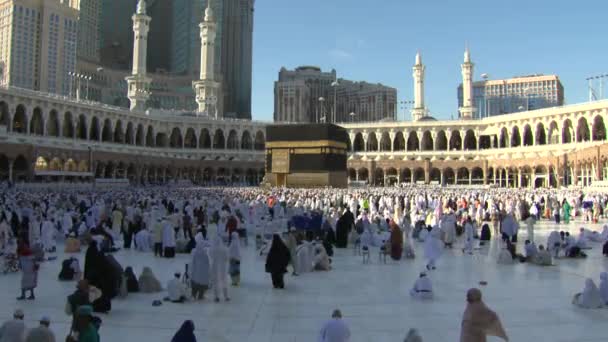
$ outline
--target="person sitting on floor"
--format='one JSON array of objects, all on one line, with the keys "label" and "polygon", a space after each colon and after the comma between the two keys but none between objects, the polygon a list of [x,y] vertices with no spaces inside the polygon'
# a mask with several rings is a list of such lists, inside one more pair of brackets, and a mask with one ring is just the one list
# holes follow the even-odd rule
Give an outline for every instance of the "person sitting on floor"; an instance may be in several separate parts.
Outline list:
[{"label": "person sitting on floor", "polygon": [[154,293],[162,291],[162,286],[149,267],[144,267],[143,271],[139,278],[139,282],[140,292],[145,293]]},{"label": "person sitting on floor", "polygon": [[181,280],[181,273],[175,273],[174,278],[169,281],[167,287],[168,295],[167,299],[174,303],[185,303],[187,296],[186,298],[187,293],[186,288],[184,284]]},{"label": "person sitting on floor", "polygon": [[587,278],[585,282],[585,287],[581,293],[577,293],[574,297],[572,301],[573,304],[579,307],[589,309],[600,308],[604,306],[601,295],[599,290],[591,278]]},{"label": "person sitting on floor", "polygon": [[133,269],[130,266],[125,269],[124,275],[126,279],[127,289],[128,293],[135,293],[140,291],[139,287],[139,283],[134,273]]},{"label": "person sitting on floor", "polygon": [[419,277],[416,281],[413,287],[410,291],[410,296],[417,299],[433,299],[432,283],[430,279],[425,272],[421,272]]},{"label": "person sitting on floor", "polygon": [[551,253],[547,250],[545,249],[543,245],[539,245],[538,252],[532,262],[538,265],[543,266],[551,266],[552,264],[552,258]]}]

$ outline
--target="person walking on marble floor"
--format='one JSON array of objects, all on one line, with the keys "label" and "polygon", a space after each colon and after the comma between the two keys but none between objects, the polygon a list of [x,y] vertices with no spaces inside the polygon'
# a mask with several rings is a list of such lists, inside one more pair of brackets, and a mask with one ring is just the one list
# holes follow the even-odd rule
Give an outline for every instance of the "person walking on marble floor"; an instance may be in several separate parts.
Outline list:
[{"label": "person walking on marble floor", "polygon": [[215,297],[215,302],[220,302],[220,292],[223,293],[225,301],[230,301],[228,294],[227,276],[228,268],[229,251],[222,240],[221,236],[216,236],[210,252],[212,261],[211,264],[211,274],[212,286]]},{"label": "person walking on marble floor", "polygon": [[501,338],[506,341],[509,341],[508,337],[497,314],[488,308],[482,300],[482,294],[480,290],[476,288],[469,289],[466,296],[467,306],[463,315],[461,326],[461,331],[460,342],[487,342],[487,336],[495,336]]}]

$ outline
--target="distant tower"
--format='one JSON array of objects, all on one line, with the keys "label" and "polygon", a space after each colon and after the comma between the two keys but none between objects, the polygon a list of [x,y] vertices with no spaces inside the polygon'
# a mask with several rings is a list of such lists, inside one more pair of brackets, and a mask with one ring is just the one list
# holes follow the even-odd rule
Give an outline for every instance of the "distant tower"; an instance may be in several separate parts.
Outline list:
[{"label": "distant tower", "polygon": [[414,88],[414,107],[412,110],[412,116],[414,121],[418,121],[427,115],[427,112],[424,101],[424,82],[425,66],[422,64],[420,51],[416,55],[416,60],[415,64],[413,68]]},{"label": "distant tower", "polygon": [[146,103],[150,96],[149,87],[151,80],[146,74],[147,44],[149,28],[151,17],[146,15],[146,5],[145,0],[139,0],[136,14],[132,16],[133,23],[134,41],[132,71],[132,75],[126,78],[128,85],[128,97],[130,101],[130,109],[133,111],[145,111],[146,107]]},{"label": "distant tower", "polygon": [[218,112],[218,102],[220,99],[220,92],[221,86],[220,82],[216,81],[215,68],[216,28],[217,25],[212,8],[212,1],[208,0],[208,5],[205,11],[204,21],[200,23],[201,52],[200,69],[200,77],[198,81],[193,82],[199,113],[205,113],[210,116],[213,116],[217,118],[221,116]]},{"label": "distant tower", "polygon": [[464,63],[461,65],[463,81],[463,106],[459,108],[460,114],[460,118],[464,120],[469,120],[473,118],[476,111],[476,109],[473,104],[473,75],[474,65],[471,61],[470,53],[468,47],[467,47],[465,51],[464,58]]}]

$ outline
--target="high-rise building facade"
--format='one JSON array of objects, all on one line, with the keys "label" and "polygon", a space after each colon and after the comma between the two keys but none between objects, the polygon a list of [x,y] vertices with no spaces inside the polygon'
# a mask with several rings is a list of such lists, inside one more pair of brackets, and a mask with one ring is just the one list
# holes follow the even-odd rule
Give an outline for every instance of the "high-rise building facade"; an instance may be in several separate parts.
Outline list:
[{"label": "high-rise building facade", "polygon": [[69,73],[75,71],[78,27],[78,12],[75,1],[59,0],[7,0],[0,3],[0,63],[2,67],[2,84],[53,93],[68,94],[72,86]]},{"label": "high-rise building facade", "polygon": [[79,11],[78,36],[77,57],[83,59],[94,62],[100,62],[100,54],[101,42],[100,38],[101,28],[102,0],[80,0],[77,4]]},{"label": "high-rise building facade", "polygon": [[364,122],[395,119],[397,96],[396,89],[377,84],[373,84],[365,82],[356,82],[343,79],[337,79],[336,71],[324,72],[318,67],[310,66],[302,66],[294,70],[280,69],[279,78],[275,83],[274,94],[274,122],[318,122],[323,121],[348,122],[352,121]]},{"label": "high-rise building facade", "polygon": [[220,67],[223,85],[223,103],[225,116],[243,119],[251,119],[252,67],[254,8],[254,0],[223,0],[223,30],[221,40],[221,63]]},{"label": "high-rise building facade", "polygon": [[[473,103],[477,110],[474,118],[480,118],[498,115],[551,107],[560,106],[564,105],[564,88],[558,76],[554,75],[532,75],[528,76],[515,77],[510,79],[479,81],[473,83]],[[463,105],[463,90],[461,84],[458,88],[458,96],[459,106]]]}]

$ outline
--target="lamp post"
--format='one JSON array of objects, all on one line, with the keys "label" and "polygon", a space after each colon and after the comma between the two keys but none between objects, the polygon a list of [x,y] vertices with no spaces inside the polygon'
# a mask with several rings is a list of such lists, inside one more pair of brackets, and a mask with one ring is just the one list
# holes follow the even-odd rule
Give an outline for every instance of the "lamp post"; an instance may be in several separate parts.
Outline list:
[{"label": "lamp post", "polygon": [[337,120],[337,89],[339,85],[339,83],[337,79],[337,77],[335,81],[331,83],[331,85],[334,90],[334,94],[333,113],[333,117],[330,121],[334,124]]},{"label": "lamp post", "polygon": [[490,76],[486,73],[483,73],[482,75],[481,73],[481,77],[484,81],[484,99],[485,117],[489,117],[490,116],[489,109],[489,101],[487,92],[487,88],[485,84],[487,81],[489,77]]},{"label": "lamp post", "polygon": [[351,122],[354,122],[354,117],[357,115],[353,112],[352,111],[349,115],[351,119]]},{"label": "lamp post", "polygon": [[[604,99],[603,92],[603,86],[604,80],[608,78],[608,74],[605,74],[601,75],[591,76],[585,79],[588,81],[589,93],[589,101],[600,100]],[[595,80],[599,81],[599,99],[595,91],[593,87],[593,81]]]},{"label": "lamp post", "polygon": [[319,97],[318,102],[319,100],[319,105],[321,109],[321,114],[320,112],[321,118],[320,116],[318,122],[325,122],[326,117],[325,116],[325,110],[324,106],[325,98],[323,97]]},{"label": "lamp post", "polygon": [[399,104],[401,104],[401,107],[400,107],[403,111],[403,121],[405,121],[407,116],[407,110],[411,104],[412,105],[415,104],[415,101],[409,100],[403,100],[405,101],[400,101]]},{"label": "lamp post", "polygon": [[84,76],[84,78],[86,81],[86,99],[88,102],[89,98],[89,83],[92,79],[92,77],[90,76]]}]

